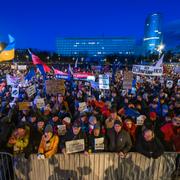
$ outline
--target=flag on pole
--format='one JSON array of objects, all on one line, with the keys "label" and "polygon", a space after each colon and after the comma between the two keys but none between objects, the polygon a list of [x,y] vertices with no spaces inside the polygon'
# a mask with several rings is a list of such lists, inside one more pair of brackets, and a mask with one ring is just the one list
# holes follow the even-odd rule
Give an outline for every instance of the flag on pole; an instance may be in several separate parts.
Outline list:
[{"label": "flag on pole", "polygon": [[28,73],[25,77],[25,80],[29,80],[28,81],[32,79],[35,75],[35,73],[34,68],[31,68]]},{"label": "flag on pole", "polygon": [[158,67],[162,66],[163,64],[163,62],[164,54],[163,54],[160,59],[156,62],[155,66]]},{"label": "flag on pole", "polygon": [[9,36],[9,43],[5,48],[0,54],[0,62],[9,61],[14,59],[15,49],[15,40],[11,35],[7,35]]},{"label": "flag on pole", "polygon": [[31,55],[34,66],[35,64],[36,66],[39,70],[42,75],[45,75],[45,73],[50,72],[51,69],[45,64],[47,63],[45,63],[37,56],[30,52],[30,49],[29,52]]},{"label": "flag on pole", "polygon": [[78,63],[78,59],[77,57],[75,64],[75,68],[77,68]]}]

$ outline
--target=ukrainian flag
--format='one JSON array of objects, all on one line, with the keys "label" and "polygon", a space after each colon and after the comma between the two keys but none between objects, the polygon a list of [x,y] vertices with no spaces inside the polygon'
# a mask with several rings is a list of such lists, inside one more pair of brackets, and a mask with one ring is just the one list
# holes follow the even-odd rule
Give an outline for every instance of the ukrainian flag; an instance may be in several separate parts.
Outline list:
[{"label": "ukrainian flag", "polygon": [[10,34],[9,37],[9,43],[6,47],[0,54],[0,62],[2,62],[12,60],[14,59],[15,49],[15,40]]}]

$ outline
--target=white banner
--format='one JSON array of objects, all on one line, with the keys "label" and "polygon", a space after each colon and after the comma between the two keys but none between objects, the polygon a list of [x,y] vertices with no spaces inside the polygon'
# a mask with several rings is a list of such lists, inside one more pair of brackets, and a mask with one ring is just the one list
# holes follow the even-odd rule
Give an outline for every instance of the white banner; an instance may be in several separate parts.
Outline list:
[{"label": "white banner", "polygon": [[35,85],[31,85],[33,86],[28,87],[26,91],[28,96],[29,97],[30,97],[36,93],[36,89]]},{"label": "white banner", "polygon": [[132,72],[135,74],[143,75],[152,76],[162,76],[163,74],[163,67],[149,66],[137,65],[133,65]]},{"label": "white banner", "polygon": [[109,89],[109,75],[99,75],[99,89]]},{"label": "white banner", "polygon": [[68,141],[64,144],[66,144],[66,153],[70,154],[71,153],[81,152],[85,150],[85,146],[84,139],[79,139],[81,140],[76,140]]}]

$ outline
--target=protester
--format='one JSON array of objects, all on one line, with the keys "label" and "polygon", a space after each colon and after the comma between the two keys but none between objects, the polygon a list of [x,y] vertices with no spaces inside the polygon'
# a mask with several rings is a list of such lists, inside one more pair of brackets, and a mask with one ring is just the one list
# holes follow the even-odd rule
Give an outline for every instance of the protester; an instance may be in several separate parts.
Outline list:
[{"label": "protester", "polygon": [[123,125],[121,121],[117,120],[114,123],[114,128],[113,128],[107,132],[107,147],[108,151],[113,152],[118,152],[121,157],[125,157],[127,153],[128,153],[132,146],[132,144],[130,136],[128,132],[127,132],[123,129],[122,128]]},{"label": "protester", "polygon": [[164,150],[163,146],[159,140],[155,135],[153,131],[149,129],[145,129],[143,132],[143,134],[137,141],[136,148],[137,152],[138,152],[146,156],[147,157],[152,158],[150,157],[154,158],[157,158],[163,154]]},{"label": "protester", "polygon": [[40,159],[49,158],[51,157],[57,152],[58,148],[59,138],[58,136],[53,134],[53,128],[49,123],[45,128],[44,135],[43,135],[39,146],[38,153],[38,158]]},{"label": "protester", "polygon": [[7,146],[13,149],[13,154],[15,155],[23,153],[25,153],[25,149],[28,145],[29,141],[30,130],[29,127],[24,125],[25,124],[20,124],[13,132],[10,138],[9,138]]}]

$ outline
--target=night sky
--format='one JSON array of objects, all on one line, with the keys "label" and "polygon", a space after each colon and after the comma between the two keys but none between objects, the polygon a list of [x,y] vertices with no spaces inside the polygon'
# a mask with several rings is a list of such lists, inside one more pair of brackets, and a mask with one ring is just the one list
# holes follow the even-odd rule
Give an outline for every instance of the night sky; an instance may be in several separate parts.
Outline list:
[{"label": "night sky", "polygon": [[52,0],[48,1],[36,0],[27,1],[17,0],[12,1],[12,0],[7,1],[3,0],[0,4],[0,41],[7,41],[7,35],[10,34],[16,38],[16,48],[36,48],[44,50],[55,50],[55,42],[57,36],[62,37],[76,37],[109,36],[129,36],[134,37],[139,41],[143,38],[144,32],[144,24],[146,16],[150,13],[159,12],[163,14],[163,22],[165,34],[164,39],[169,46],[180,44],[180,0]]}]

